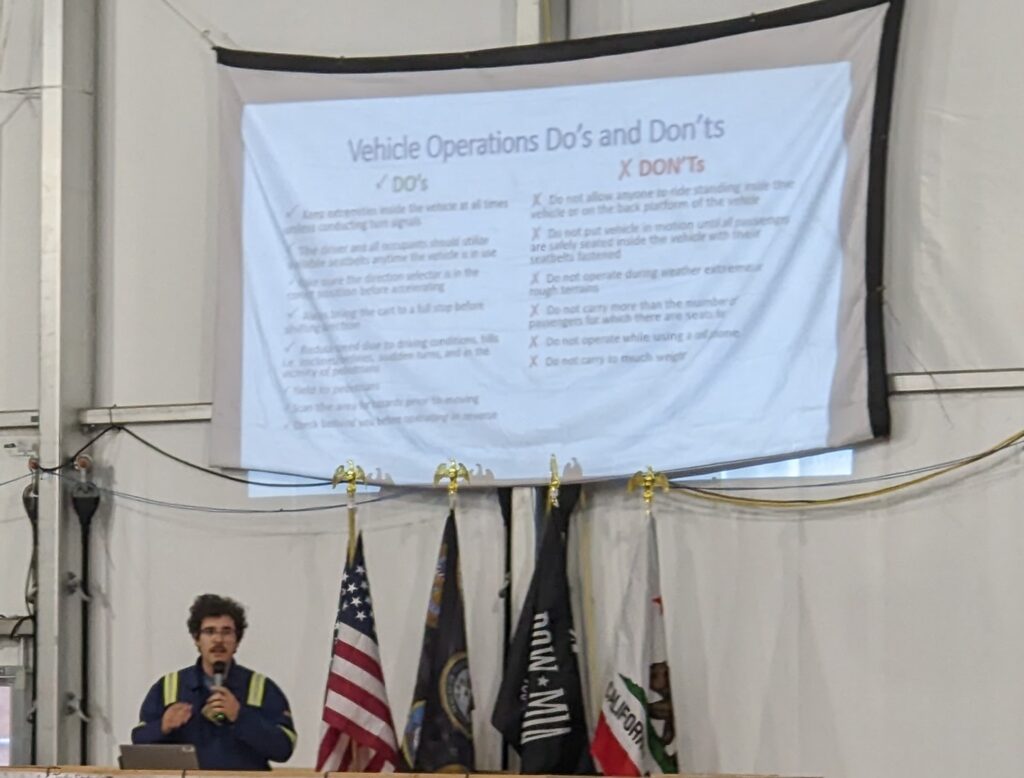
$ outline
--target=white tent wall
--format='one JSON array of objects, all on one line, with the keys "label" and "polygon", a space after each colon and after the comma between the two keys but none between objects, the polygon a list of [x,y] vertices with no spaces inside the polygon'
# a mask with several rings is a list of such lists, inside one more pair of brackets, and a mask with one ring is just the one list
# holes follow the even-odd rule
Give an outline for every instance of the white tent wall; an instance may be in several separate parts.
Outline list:
[{"label": "white tent wall", "polygon": [[[1024,288],[1024,264],[1020,260],[1022,194],[1018,183],[1024,178],[1024,157],[1014,145],[1024,126],[1024,82],[1008,75],[1019,71],[1022,59],[1017,32],[1024,27],[1024,4],[1010,0],[971,3],[960,0],[907,0],[902,28],[890,144],[885,281],[888,369],[892,374],[940,371],[994,370],[1024,367],[1024,341],[1016,335],[1024,321],[1018,290]],[[796,5],[785,0],[728,0],[721,2],[658,0],[581,0],[572,4],[571,28],[574,38],[707,22]]]},{"label": "white tent wall", "polygon": [[800,0],[789,2],[782,0],[718,0],[712,3],[705,0],[577,0],[571,4],[570,24],[572,37],[576,38],[705,23],[770,11],[786,7],[803,4]]},{"label": "white tent wall", "polygon": [[[0,198],[0,419],[5,417],[4,411],[27,411],[38,407],[40,188],[40,120],[39,109],[41,16],[39,4],[31,0],[10,0],[0,5]],[[27,480],[13,480],[27,475],[27,452],[36,441],[35,429],[0,429],[0,483],[13,482],[0,488],[0,616],[18,619],[27,615],[26,580],[31,558],[32,530],[20,497]],[[17,642],[0,637],[0,666],[20,666],[22,655]],[[21,420],[29,414],[16,414]]]},{"label": "white tent wall", "polygon": [[[1024,642],[1024,579],[1024,528],[1018,507],[1024,497],[1020,447],[985,463],[893,496],[862,503],[811,509],[733,508],[674,493],[655,497],[662,589],[682,764],[687,770],[885,778],[904,776],[1016,775],[1024,761],[1024,747],[1016,733],[1024,716],[1024,679],[1018,658]],[[872,446],[857,455],[856,477],[868,477],[950,460],[982,450],[1024,426],[1024,391],[979,397],[968,395],[899,397],[892,404],[902,433],[889,443]],[[592,489],[576,530],[590,604],[587,634],[599,638],[588,645],[591,690],[600,690],[618,602],[627,575],[624,544],[614,542],[640,523],[642,508],[638,497],[612,486]],[[746,497],[815,499],[830,494],[828,488],[743,492]]]},{"label": "white tent wall", "polygon": [[40,4],[32,0],[11,0],[0,5],[0,179],[0,411],[34,409],[38,407],[38,391],[40,196],[40,121],[39,108],[41,20]]},{"label": "white tent wall", "polygon": [[[1016,730],[1024,715],[1024,678],[1018,658],[1024,645],[1024,534],[1018,516],[1023,484],[1019,452],[888,500],[792,514],[658,498],[661,565],[683,765],[692,770],[750,770],[843,776],[1018,774],[1024,755]],[[372,5],[312,0],[282,8],[271,0],[100,0],[97,107],[97,361],[95,406],[210,402],[214,320],[215,104],[211,41],[231,47],[324,54],[386,54],[483,48],[521,41],[522,2],[380,0]],[[1024,111],[1020,30],[1024,8],[1011,0],[908,0],[895,96],[887,227],[886,310],[890,373],[1023,367],[1020,249],[1024,157],[1017,148]],[[299,718],[300,746],[292,765],[311,765],[345,532],[343,511],[243,517],[186,512],[107,496],[97,517],[93,553],[93,762],[109,764],[134,723],[141,696],[158,675],[188,662],[193,654],[183,623],[191,597],[208,589],[234,595],[251,607],[252,625],[239,656],[283,685]],[[0,413],[37,407],[39,193],[38,118],[29,99],[0,133]],[[444,496],[377,502],[362,511],[388,687],[398,726],[407,712],[431,573],[444,517]],[[857,453],[857,476],[885,473],[974,453],[1024,426],[1021,393],[1015,392],[894,397],[893,439]],[[503,548],[497,506],[489,497],[468,497],[462,523],[480,767],[498,767],[496,735],[486,723],[499,679]],[[588,594],[589,680],[599,691],[609,622],[625,573],[616,562],[614,534],[639,516],[636,500],[607,487],[591,490],[580,524]],[[184,503],[265,508],[299,503],[247,499],[244,489],[170,464],[122,435],[98,445],[96,481],[124,492]],[[584,0],[570,4],[573,37],[689,23],[782,7],[791,3]],[[0,614],[20,611],[30,535],[17,484],[0,488]],[[36,0],[3,3],[3,89],[38,85]],[[147,427],[147,438],[191,460],[206,461],[207,427],[198,423]],[[24,473],[24,459],[0,451],[0,482]],[[1,94],[0,109],[6,117],[18,96]]]}]

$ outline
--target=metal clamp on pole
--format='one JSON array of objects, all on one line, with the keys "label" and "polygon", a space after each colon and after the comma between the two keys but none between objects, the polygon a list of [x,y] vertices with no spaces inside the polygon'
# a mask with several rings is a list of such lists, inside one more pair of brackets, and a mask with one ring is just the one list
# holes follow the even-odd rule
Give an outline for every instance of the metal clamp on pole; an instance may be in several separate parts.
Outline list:
[{"label": "metal clamp on pole", "polygon": [[67,595],[78,595],[86,602],[91,602],[92,598],[88,591],[86,584],[76,573],[69,571],[64,575],[64,590]]},{"label": "metal clamp on pole", "polygon": [[80,698],[72,692],[66,694],[65,703],[65,714],[71,716],[75,716],[83,722],[87,724],[91,722],[91,718],[82,708]]},{"label": "metal clamp on pole", "polygon": [[100,500],[100,493],[98,487],[89,478],[93,464],[92,458],[87,455],[79,455],[74,462],[74,467],[78,475],[78,479],[71,488],[72,505],[84,530],[88,530],[92,519],[98,508]]},{"label": "metal clamp on pole", "polygon": [[25,488],[22,495],[23,505],[31,523],[35,526],[38,518],[39,481],[40,475],[40,465],[38,457],[32,456],[28,461],[28,468],[32,475],[31,481]]}]

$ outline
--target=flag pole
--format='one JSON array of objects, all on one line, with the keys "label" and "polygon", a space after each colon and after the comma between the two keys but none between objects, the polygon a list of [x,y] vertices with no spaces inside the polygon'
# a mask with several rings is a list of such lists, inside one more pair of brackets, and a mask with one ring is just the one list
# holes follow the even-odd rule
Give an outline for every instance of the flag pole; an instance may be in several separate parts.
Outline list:
[{"label": "flag pole", "polygon": [[552,509],[559,506],[559,491],[561,482],[559,476],[559,470],[556,456],[553,453],[550,458],[550,477],[546,507],[546,515],[550,515]]},{"label": "flag pole", "polygon": [[648,517],[652,515],[653,502],[656,488],[660,488],[666,492],[670,489],[667,477],[661,472],[655,472],[652,466],[648,466],[646,472],[637,470],[627,483],[627,491],[631,493],[639,487],[642,487],[642,495],[645,505],[645,512]]},{"label": "flag pole", "polygon": [[347,559],[349,563],[353,562],[357,543],[356,518],[357,510],[356,495],[358,483],[365,483],[365,471],[350,458],[345,465],[338,466],[332,479],[332,488],[345,481],[348,500],[347,512],[348,516],[348,540]]}]

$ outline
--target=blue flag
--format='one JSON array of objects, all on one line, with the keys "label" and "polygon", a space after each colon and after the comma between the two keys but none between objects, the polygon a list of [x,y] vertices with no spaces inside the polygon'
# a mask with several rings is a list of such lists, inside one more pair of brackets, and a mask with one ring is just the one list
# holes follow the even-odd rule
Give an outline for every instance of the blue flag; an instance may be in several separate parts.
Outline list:
[{"label": "blue flag", "polygon": [[463,601],[459,571],[459,551],[454,512],[450,512],[446,521],[429,602],[421,654],[413,700],[403,737],[402,750],[406,769],[416,772],[474,772],[475,762],[471,719],[473,704],[467,650]]}]

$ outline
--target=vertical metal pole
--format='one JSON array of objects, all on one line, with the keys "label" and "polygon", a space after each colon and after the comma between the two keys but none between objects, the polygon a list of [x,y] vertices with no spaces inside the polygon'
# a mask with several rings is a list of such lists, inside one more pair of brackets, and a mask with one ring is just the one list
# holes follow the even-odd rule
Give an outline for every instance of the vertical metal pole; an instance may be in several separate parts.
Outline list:
[{"label": "vertical metal pole", "polygon": [[[79,442],[77,412],[92,401],[95,278],[94,267],[94,196],[96,0],[42,0],[41,192],[39,438],[40,460],[45,467],[63,464]],[[76,599],[64,593],[67,574],[80,570],[78,530],[58,477],[42,478],[39,493],[39,585],[37,611],[38,673],[36,709],[36,760],[41,764],[74,764],[81,761],[78,719],[67,714],[68,700],[80,694],[81,612]]]},{"label": "vertical metal pole", "polygon": [[516,44],[522,45],[567,40],[569,32],[569,0],[516,0]]}]

